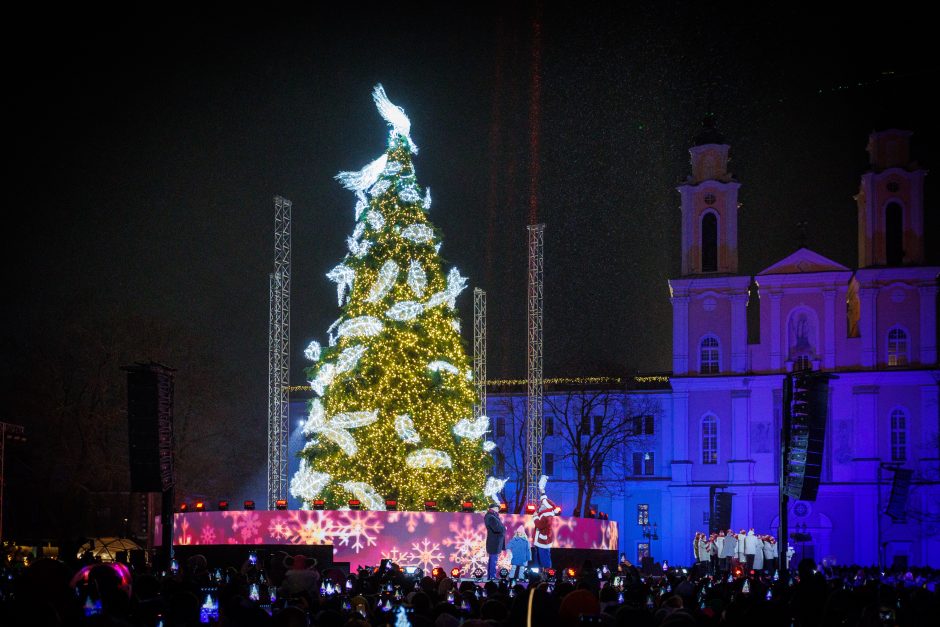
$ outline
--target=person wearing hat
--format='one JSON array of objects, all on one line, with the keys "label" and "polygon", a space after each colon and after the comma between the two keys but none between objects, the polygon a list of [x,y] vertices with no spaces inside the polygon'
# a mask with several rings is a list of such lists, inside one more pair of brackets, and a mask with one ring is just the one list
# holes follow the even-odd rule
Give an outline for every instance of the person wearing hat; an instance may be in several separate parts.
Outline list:
[{"label": "person wearing hat", "polygon": [[550,550],[554,540],[554,534],[552,518],[558,515],[561,509],[546,496],[545,489],[548,478],[545,474],[539,480],[540,497],[539,504],[534,519],[534,524],[536,529],[534,543],[539,566],[545,570],[552,567]]},{"label": "person wearing hat", "polygon": [[530,558],[531,552],[527,533],[524,525],[519,525],[517,528],[513,537],[508,544],[508,548],[511,553],[511,562],[513,569],[511,576],[514,579],[519,579],[524,576],[525,568]]},{"label": "person wearing hat", "polygon": [[283,563],[288,569],[285,574],[281,585],[280,596],[286,598],[306,593],[313,597],[320,589],[320,573],[314,569],[318,561],[314,558],[308,558],[300,553],[291,558],[286,558]]},{"label": "person wearing hat", "polygon": [[492,580],[496,578],[496,567],[498,558],[505,546],[505,535],[506,529],[499,517],[499,505],[495,503],[491,503],[484,518],[484,521],[487,533],[486,542],[486,549],[488,556],[487,578]]}]

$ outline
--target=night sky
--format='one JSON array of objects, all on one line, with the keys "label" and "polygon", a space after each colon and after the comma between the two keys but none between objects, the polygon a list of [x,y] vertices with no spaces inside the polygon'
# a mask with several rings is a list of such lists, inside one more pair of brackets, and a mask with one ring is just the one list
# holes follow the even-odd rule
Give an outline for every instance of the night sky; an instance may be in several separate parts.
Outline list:
[{"label": "night sky", "polygon": [[[432,221],[445,234],[441,255],[489,295],[489,377],[525,377],[526,232],[533,179],[531,93],[534,51],[539,50],[538,220],[545,223],[545,373],[548,377],[670,370],[671,314],[666,279],[679,274],[679,198],[674,186],[689,173],[688,150],[705,114],[712,113],[732,152],[731,170],[742,184],[739,235],[741,273],[756,273],[799,247],[798,221],[808,220],[807,246],[851,268],[857,263],[855,191],[867,163],[865,144],[872,128],[900,127],[914,130],[914,155],[929,169],[939,142],[928,89],[938,80],[929,52],[935,36],[914,12],[890,5],[863,18],[857,9],[833,19],[804,8],[696,2],[615,11],[541,10],[539,37],[533,36],[536,8],[451,11],[428,5],[357,4],[355,10],[313,9],[245,13],[154,4],[116,14],[88,8],[38,12],[10,25],[20,35],[6,43],[11,168],[3,243],[7,294],[4,375],[23,367],[30,340],[66,321],[143,317],[176,325],[200,341],[219,363],[199,375],[234,401],[233,420],[263,437],[266,422],[268,279],[273,257],[273,195],[293,201],[292,383],[304,383],[302,349],[310,339],[326,340],[326,329],[338,314],[334,285],[323,275],[345,255],[344,237],[352,231],[354,197],[331,178],[339,171],[358,169],[382,153],[388,133],[369,96],[378,81],[411,118],[418,180],[433,191]],[[458,302],[469,349],[473,299],[469,288]],[[928,210],[928,253],[937,264],[937,218]],[[934,205],[932,177],[928,177],[927,204]]]}]

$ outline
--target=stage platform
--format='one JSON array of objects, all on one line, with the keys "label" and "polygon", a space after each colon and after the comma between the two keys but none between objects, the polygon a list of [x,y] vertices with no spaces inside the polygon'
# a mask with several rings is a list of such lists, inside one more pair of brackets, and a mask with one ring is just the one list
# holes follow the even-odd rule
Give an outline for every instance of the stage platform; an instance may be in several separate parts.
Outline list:
[{"label": "stage platform", "polygon": [[[332,562],[347,563],[353,571],[359,566],[376,566],[383,559],[390,559],[401,566],[419,566],[426,572],[437,566],[449,569],[456,567],[467,573],[486,568],[484,513],[478,513],[273,510],[219,511],[174,514],[173,544],[189,554],[197,547],[205,547],[205,552],[212,552],[212,547],[265,546],[292,554],[305,552],[302,547],[332,547]],[[618,530],[616,521],[568,517],[558,517],[554,522],[556,536],[552,554],[554,567],[580,566],[584,559],[591,559],[596,567],[605,562],[612,567],[617,560]],[[531,542],[534,528],[531,515],[501,515],[507,530],[507,541],[519,524],[525,524]],[[499,560],[499,566],[509,566],[509,553],[504,551]],[[159,521],[154,536],[156,546],[162,542]],[[323,556],[322,548],[315,553]]]}]

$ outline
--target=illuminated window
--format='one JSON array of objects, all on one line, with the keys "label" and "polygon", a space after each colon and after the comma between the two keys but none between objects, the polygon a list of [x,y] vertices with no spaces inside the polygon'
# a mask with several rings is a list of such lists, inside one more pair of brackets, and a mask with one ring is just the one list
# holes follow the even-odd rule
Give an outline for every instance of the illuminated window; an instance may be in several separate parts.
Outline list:
[{"label": "illuminated window", "polygon": [[908,337],[906,332],[897,326],[889,330],[887,348],[888,366],[902,366],[908,364]]},{"label": "illuminated window", "polygon": [[637,504],[637,524],[641,526],[649,524],[649,504]]},{"label": "illuminated window", "polygon": [[712,414],[707,414],[702,419],[702,464],[717,464],[718,450],[718,424],[717,417]]},{"label": "illuminated window", "polygon": [[715,374],[719,372],[719,366],[720,352],[718,339],[714,336],[707,336],[701,340],[700,349],[700,374]]},{"label": "illuminated window", "polygon": [[907,417],[905,411],[899,408],[895,408],[890,414],[891,432],[891,455],[892,461],[899,462],[903,462],[907,460]]},{"label": "illuminated window", "polygon": [[654,452],[633,452],[633,475],[654,475]]}]

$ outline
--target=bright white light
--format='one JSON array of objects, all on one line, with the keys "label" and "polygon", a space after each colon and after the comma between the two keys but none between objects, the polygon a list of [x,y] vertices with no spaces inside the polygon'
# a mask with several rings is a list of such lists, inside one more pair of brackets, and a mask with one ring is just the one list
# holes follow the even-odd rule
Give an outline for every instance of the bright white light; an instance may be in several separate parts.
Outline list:
[{"label": "bright white light", "polygon": [[450,322],[451,326],[456,333],[460,334],[461,330],[461,325],[460,321],[456,319],[452,319]]},{"label": "bright white light", "polygon": [[413,152],[417,153],[418,149],[410,137],[410,121],[402,108],[393,104],[388,98],[381,84],[377,84],[374,89],[373,94],[373,99],[380,114],[392,127],[392,132],[403,137],[407,142]]},{"label": "bright white light", "polygon": [[367,189],[375,183],[387,164],[387,154],[384,154],[359,171],[351,172],[341,172],[334,177],[341,182],[345,188],[354,191],[362,191]]},{"label": "bright white light", "polygon": [[327,330],[329,341],[329,346],[331,347],[335,346],[337,340],[337,336],[333,332],[343,321],[342,316],[333,322]]},{"label": "bright white light", "polygon": [[445,452],[433,449],[421,449],[408,455],[406,459],[406,466],[413,468],[451,468],[452,464],[450,456]]},{"label": "bright white light", "polygon": [[355,428],[372,424],[378,420],[378,410],[373,410],[369,411],[360,411],[340,413],[330,417],[329,426],[345,429]]},{"label": "bright white light", "polygon": [[383,329],[382,322],[372,316],[361,316],[344,321],[338,326],[338,337],[370,337],[379,334]]},{"label": "bright white light", "polygon": [[371,186],[368,192],[372,197],[376,197],[386,192],[391,185],[391,181],[388,179],[379,179],[375,184]]},{"label": "bright white light", "polygon": [[347,456],[352,457],[357,453],[357,446],[355,440],[351,434],[343,429],[329,424],[320,431],[320,435],[337,444]]},{"label": "bright white light", "polygon": [[483,437],[489,428],[489,417],[482,415],[475,420],[466,418],[459,420],[453,428],[453,433],[459,437],[470,439],[479,439]]},{"label": "bright white light", "polygon": [[453,374],[459,374],[459,369],[453,365],[446,361],[440,360],[436,360],[428,363],[428,369],[434,372],[444,371]]},{"label": "bright white light", "polygon": [[321,347],[318,341],[311,341],[308,345],[304,352],[305,358],[311,361],[315,361],[319,360],[321,352]]},{"label": "bright white light", "polygon": [[426,187],[425,199],[424,197],[423,206],[426,211],[430,209],[432,204],[430,189]]},{"label": "bright white light", "polygon": [[357,198],[357,202],[355,208],[355,220],[358,221],[364,211],[368,206],[368,202],[365,195],[362,191],[357,191],[356,194]]},{"label": "bright white light", "polygon": [[483,450],[488,453],[495,449],[498,446],[495,442],[488,440],[483,442]]},{"label": "bright white light", "polygon": [[411,418],[408,414],[402,414],[395,417],[395,429],[397,434],[403,442],[416,444],[421,440],[414,428],[413,420]]},{"label": "bright white light", "polygon": [[471,369],[467,369],[464,374],[465,378],[469,381],[473,381],[473,373]]},{"label": "bright white light", "polygon": [[364,345],[356,345],[344,349],[336,361],[336,374],[350,371],[354,369],[361,357],[366,351],[368,347]]},{"label": "bright white light", "polygon": [[311,403],[311,408],[308,415],[308,419],[304,424],[303,431],[304,435],[311,435],[319,432],[326,424],[325,410],[320,399],[313,399]]},{"label": "bright white light", "polygon": [[301,459],[299,468],[291,480],[290,485],[290,494],[295,497],[306,501],[316,499],[329,482],[330,478],[328,474],[316,471],[309,467],[305,459]]},{"label": "bright white light", "polygon": [[362,222],[357,222],[353,232],[352,237],[357,240],[361,238],[365,231],[366,225]]},{"label": "bright white light", "polygon": [[355,275],[355,271],[351,268],[342,264],[339,264],[326,274],[327,278],[337,283],[337,294],[339,306],[343,306],[345,294],[347,289],[351,291]]},{"label": "bright white light", "polygon": [[499,504],[500,502],[497,494],[502,490],[508,479],[499,479],[491,476],[487,478],[484,489],[484,495],[490,498],[495,503]]},{"label": "bright white light", "polygon": [[443,291],[433,294],[425,304],[426,310],[440,305],[446,302],[451,308],[454,308],[456,299],[459,295],[466,287],[466,277],[462,277],[457,269],[453,268],[449,273],[447,279],[447,286]]},{"label": "bright white light", "polygon": [[366,218],[369,224],[374,230],[379,231],[383,229],[385,225],[385,219],[381,212],[376,210],[370,210],[367,214]]},{"label": "bright white light", "polygon": [[319,396],[323,396],[325,390],[334,380],[336,373],[335,365],[331,363],[324,363],[320,368],[315,379],[310,382],[312,388]]},{"label": "bright white light", "polygon": [[352,237],[348,237],[346,241],[348,249],[353,256],[360,258],[366,254],[371,246],[372,242],[364,239],[360,241]]},{"label": "bright white light", "polygon": [[383,174],[390,176],[394,175],[401,171],[402,167],[403,167],[401,163],[397,161],[389,161],[386,167],[383,171]]},{"label": "bright white light", "polygon": [[392,320],[401,321],[411,320],[420,314],[424,310],[424,305],[415,301],[403,301],[395,304],[386,311],[386,316]]},{"label": "bright white light", "polygon": [[380,497],[372,486],[364,482],[346,482],[341,484],[344,489],[359,499],[366,509],[374,511],[385,511],[384,499]]},{"label": "bright white light", "polygon": [[399,272],[398,264],[392,260],[388,260],[382,266],[374,283],[371,288],[365,302],[375,303],[385,297],[393,288]]},{"label": "bright white light", "polygon": [[411,186],[403,188],[399,194],[399,196],[402,201],[411,203],[416,202],[420,200],[420,196],[417,190]]},{"label": "bright white light", "polygon": [[407,283],[416,296],[420,298],[423,294],[427,285],[427,279],[426,274],[421,264],[418,260],[412,260],[409,265],[407,279]]},{"label": "bright white light", "polygon": [[424,224],[412,224],[400,230],[400,235],[404,238],[416,243],[427,243],[433,240],[434,235],[433,230],[428,226]]}]

